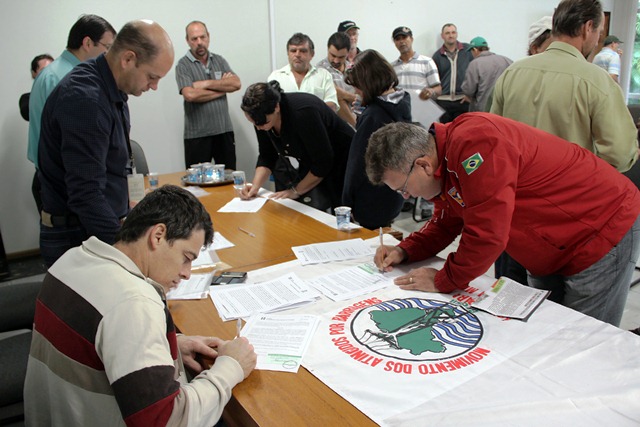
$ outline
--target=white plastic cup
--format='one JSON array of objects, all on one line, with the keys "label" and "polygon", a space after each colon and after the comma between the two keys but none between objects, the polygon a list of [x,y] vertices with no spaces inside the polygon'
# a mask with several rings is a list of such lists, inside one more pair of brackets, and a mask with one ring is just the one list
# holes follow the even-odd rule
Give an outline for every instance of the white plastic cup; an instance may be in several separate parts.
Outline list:
[{"label": "white plastic cup", "polygon": [[213,177],[214,181],[223,181],[225,178],[225,171],[224,173],[225,168],[225,164],[215,164],[214,166]]},{"label": "white plastic cup", "polygon": [[246,182],[245,172],[243,171],[235,171],[232,173],[234,189],[239,192],[243,190],[245,188]]},{"label": "white plastic cup", "polygon": [[335,213],[337,224],[338,230],[350,230],[351,212],[351,208],[346,206],[335,207]]},{"label": "white plastic cup", "polygon": [[159,183],[158,173],[154,172],[149,172],[148,175],[149,188],[152,190],[158,189]]},{"label": "white plastic cup", "polygon": [[202,164],[202,168],[203,182],[211,182],[215,180],[215,176],[214,167],[212,163],[208,162]]},{"label": "white plastic cup", "polygon": [[[201,183],[201,182],[205,181],[203,164],[201,163],[195,163],[197,164],[192,164],[188,170],[189,174],[190,175],[195,175],[195,177],[191,182]],[[195,174],[194,174],[190,171],[196,170]]]},{"label": "white plastic cup", "polygon": [[192,183],[196,183],[200,182],[200,170],[197,168],[190,168],[187,170],[188,176],[188,181]]}]

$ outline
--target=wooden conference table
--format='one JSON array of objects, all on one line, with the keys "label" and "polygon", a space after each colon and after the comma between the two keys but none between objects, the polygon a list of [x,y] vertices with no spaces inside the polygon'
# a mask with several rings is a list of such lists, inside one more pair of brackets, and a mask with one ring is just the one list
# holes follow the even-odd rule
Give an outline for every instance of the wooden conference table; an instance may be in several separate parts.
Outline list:
[{"label": "wooden conference table", "polygon": [[[365,239],[375,237],[377,233],[363,228],[349,232],[339,231],[278,203],[268,201],[258,213],[217,213],[219,209],[234,197],[233,185],[202,187],[211,194],[199,199],[211,215],[214,228],[237,246],[219,251],[217,255],[235,271],[249,271],[296,259],[290,247],[314,243],[359,238]],[[257,370],[233,389],[233,397],[226,407],[223,417],[229,426],[241,426],[354,425],[361,426],[376,425],[370,419],[302,367],[297,374]],[[223,322],[210,299],[184,301],[169,301],[169,307],[175,323],[182,332],[189,335],[218,336],[224,339],[232,339],[236,334],[235,322]],[[181,173],[160,175],[160,185],[171,183],[181,185]],[[239,230],[239,226],[256,235],[253,237]]]}]

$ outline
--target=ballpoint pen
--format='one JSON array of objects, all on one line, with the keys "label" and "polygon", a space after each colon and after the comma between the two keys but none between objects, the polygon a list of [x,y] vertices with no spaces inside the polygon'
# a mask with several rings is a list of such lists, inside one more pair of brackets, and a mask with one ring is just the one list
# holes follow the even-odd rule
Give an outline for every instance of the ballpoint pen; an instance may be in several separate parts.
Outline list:
[{"label": "ballpoint pen", "polygon": [[247,234],[252,237],[256,237],[256,235],[255,234],[240,227],[238,227],[239,230]]},{"label": "ballpoint pen", "polygon": [[[383,254],[382,261],[384,261],[384,257],[387,255],[384,253],[383,236],[383,231],[382,227],[379,227],[379,236],[380,248],[382,248]],[[384,273],[384,270],[381,268],[379,269],[380,273]]]},{"label": "ballpoint pen", "polygon": [[239,318],[237,320],[237,333],[236,338],[239,338],[241,333],[242,325],[242,320],[243,319]]}]

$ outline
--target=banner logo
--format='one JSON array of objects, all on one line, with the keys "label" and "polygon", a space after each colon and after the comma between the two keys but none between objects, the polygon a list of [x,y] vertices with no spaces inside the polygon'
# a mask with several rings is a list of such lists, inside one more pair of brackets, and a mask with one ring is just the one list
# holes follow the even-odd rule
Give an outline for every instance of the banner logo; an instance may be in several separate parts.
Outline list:
[{"label": "banner logo", "polygon": [[483,334],[483,328],[478,318],[461,306],[446,302],[426,299],[410,298],[387,301],[360,311],[355,317],[351,325],[353,336],[360,343],[381,356],[410,361],[432,361],[453,358],[465,353],[474,348],[479,342]]},{"label": "banner logo", "polygon": [[329,334],[334,345],[341,351],[357,362],[374,367],[381,367],[386,371],[404,374],[435,374],[453,371],[478,363],[490,354],[490,350],[479,346],[484,331],[483,326],[478,317],[459,302],[454,300],[446,301],[418,298],[407,298],[384,301],[374,297],[357,303],[344,309],[331,318],[333,322],[329,326]]}]

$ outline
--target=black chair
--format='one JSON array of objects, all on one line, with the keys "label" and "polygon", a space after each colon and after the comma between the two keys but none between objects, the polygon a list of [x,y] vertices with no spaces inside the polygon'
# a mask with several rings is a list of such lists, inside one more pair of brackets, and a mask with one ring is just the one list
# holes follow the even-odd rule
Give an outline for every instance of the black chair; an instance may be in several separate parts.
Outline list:
[{"label": "black chair", "polygon": [[31,341],[36,299],[41,286],[41,282],[28,282],[22,283],[6,282],[0,284],[0,425],[22,421],[24,417],[23,392],[27,364]]},{"label": "black chair", "polygon": [[137,172],[144,175],[148,175],[149,171],[148,165],[146,159],[144,152],[141,146],[138,142],[134,140],[130,140],[132,152]]}]

